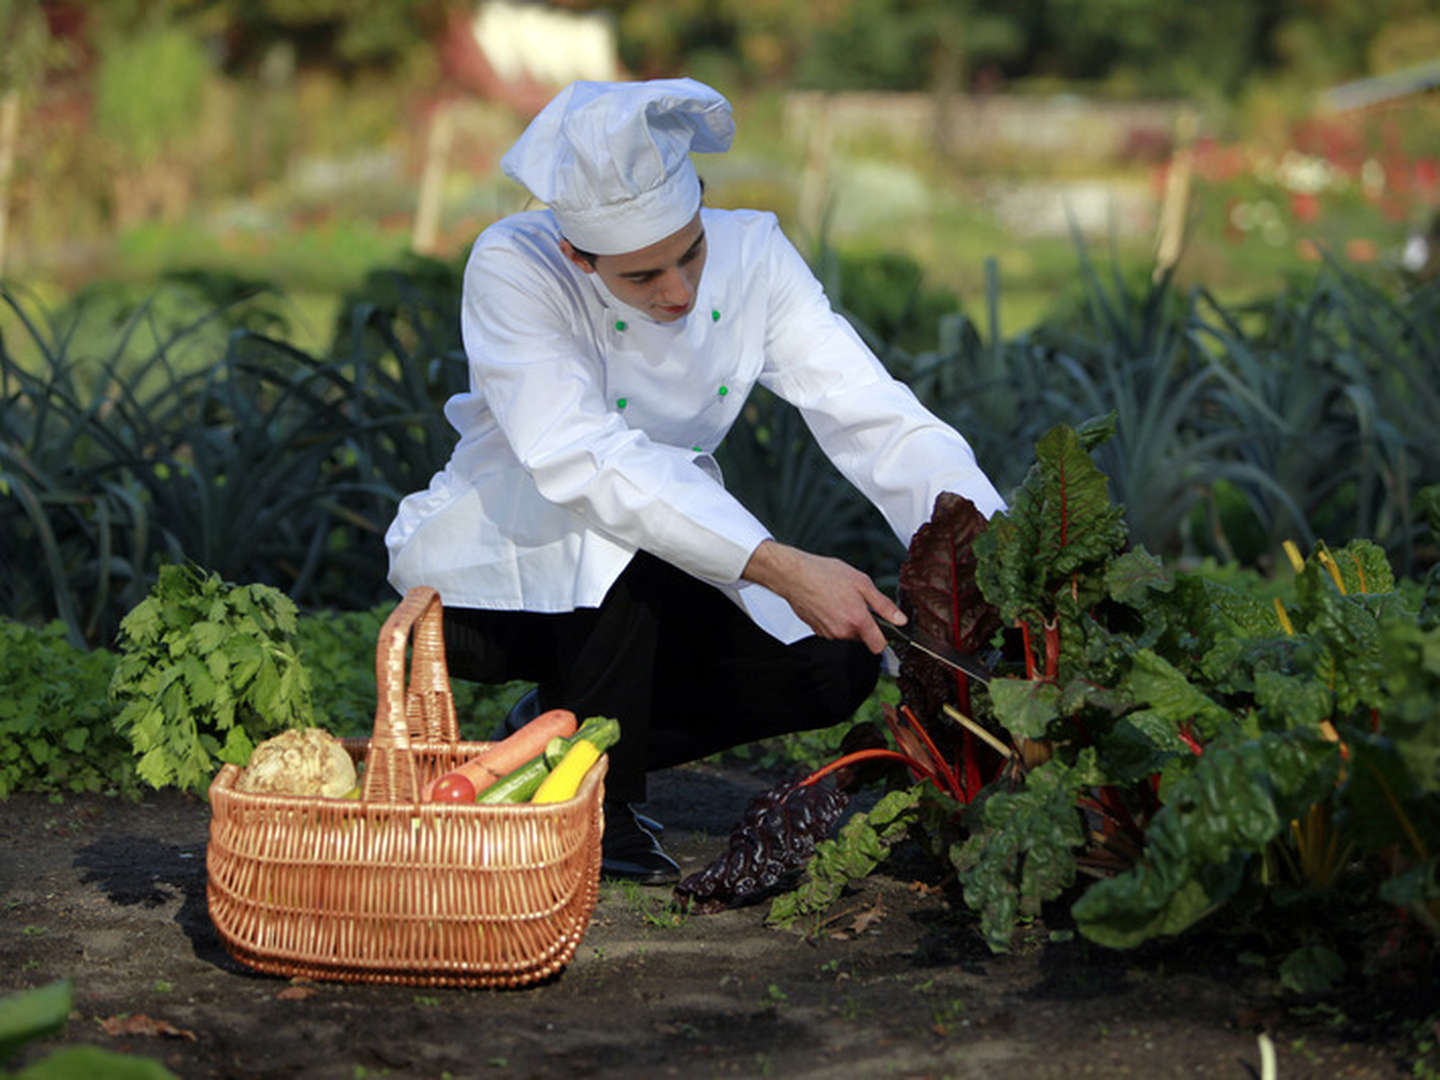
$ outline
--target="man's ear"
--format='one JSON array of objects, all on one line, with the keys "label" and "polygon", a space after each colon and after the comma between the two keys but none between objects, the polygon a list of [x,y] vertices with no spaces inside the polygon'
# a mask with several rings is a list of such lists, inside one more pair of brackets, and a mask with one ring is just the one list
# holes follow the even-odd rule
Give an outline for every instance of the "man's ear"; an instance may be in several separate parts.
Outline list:
[{"label": "man's ear", "polygon": [[583,256],[572,246],[568,240],[561,238],[558,243],[564,256],[586,273],[595,273],[595,268],[592,262]]}]

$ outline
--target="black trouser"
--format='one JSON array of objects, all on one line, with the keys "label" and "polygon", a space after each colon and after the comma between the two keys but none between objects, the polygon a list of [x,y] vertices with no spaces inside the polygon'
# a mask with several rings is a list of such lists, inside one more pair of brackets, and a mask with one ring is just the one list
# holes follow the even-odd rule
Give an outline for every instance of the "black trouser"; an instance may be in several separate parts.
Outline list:
[{"label": "black trouser", "polygon": [[599,714],[620,720],[622,739],[610,755],[607,796],[631,802],[645,801],[645,773],[769,736],[832,725],[849,717],[875,688],[880,662],[862,643],[809,637],[787,646],[766,633],[723,593],[643,551],[636,556],[599,605],[561,614],[444,608],[444,634],[450,675],[487,684],[516,679],[537,682],[540,709],[569,708],[582,718]]}]

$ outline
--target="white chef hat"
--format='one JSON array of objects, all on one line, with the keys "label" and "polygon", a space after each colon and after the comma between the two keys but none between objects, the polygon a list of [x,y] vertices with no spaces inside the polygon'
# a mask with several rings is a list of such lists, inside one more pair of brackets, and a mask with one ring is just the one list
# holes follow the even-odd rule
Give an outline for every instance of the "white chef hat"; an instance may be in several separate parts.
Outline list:
[{"label": "white chef hat", "polygon": [[537,116],[502,159],[501,169],[551,208],[563,234],[576,248],[595,254],[619,254],[641,249],[678,231],[690,221],[700,206],[700,185],[689,152],[721,153],[729,148],[735,127],[729,102],[715,90],[690,78],[618,83],[577,81],[564,88]]}]

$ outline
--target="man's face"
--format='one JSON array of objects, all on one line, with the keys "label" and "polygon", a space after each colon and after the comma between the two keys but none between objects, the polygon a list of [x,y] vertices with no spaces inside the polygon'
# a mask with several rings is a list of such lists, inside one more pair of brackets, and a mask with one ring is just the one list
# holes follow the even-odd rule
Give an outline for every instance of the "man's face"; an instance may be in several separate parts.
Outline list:
[{"label": "man's face", "polygon": [[592,262],[579,255],[567,241],[561,242],[563,252],[585,272],[597,274],[615,297],[662,322],[674,321],[685,316],[693,307],[706,258],[706,240],[698,211],[688,224],[669,236],[637,251],[615,255],[597,255]]}]

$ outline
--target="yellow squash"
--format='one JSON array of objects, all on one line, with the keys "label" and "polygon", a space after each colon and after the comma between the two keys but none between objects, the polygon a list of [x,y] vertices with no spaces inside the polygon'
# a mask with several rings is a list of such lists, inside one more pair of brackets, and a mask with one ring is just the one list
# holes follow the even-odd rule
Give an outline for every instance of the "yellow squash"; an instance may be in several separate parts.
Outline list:
[{"label": "yellow squash", "polygon": [[607,718],[591,718],[577,731],[569,748],[548,774],[530,799],[532,803],[553,803],[565,801],[575,796],[585,776],[598,760],[602,753],[619,740],[619,725],[615,720]]}]

